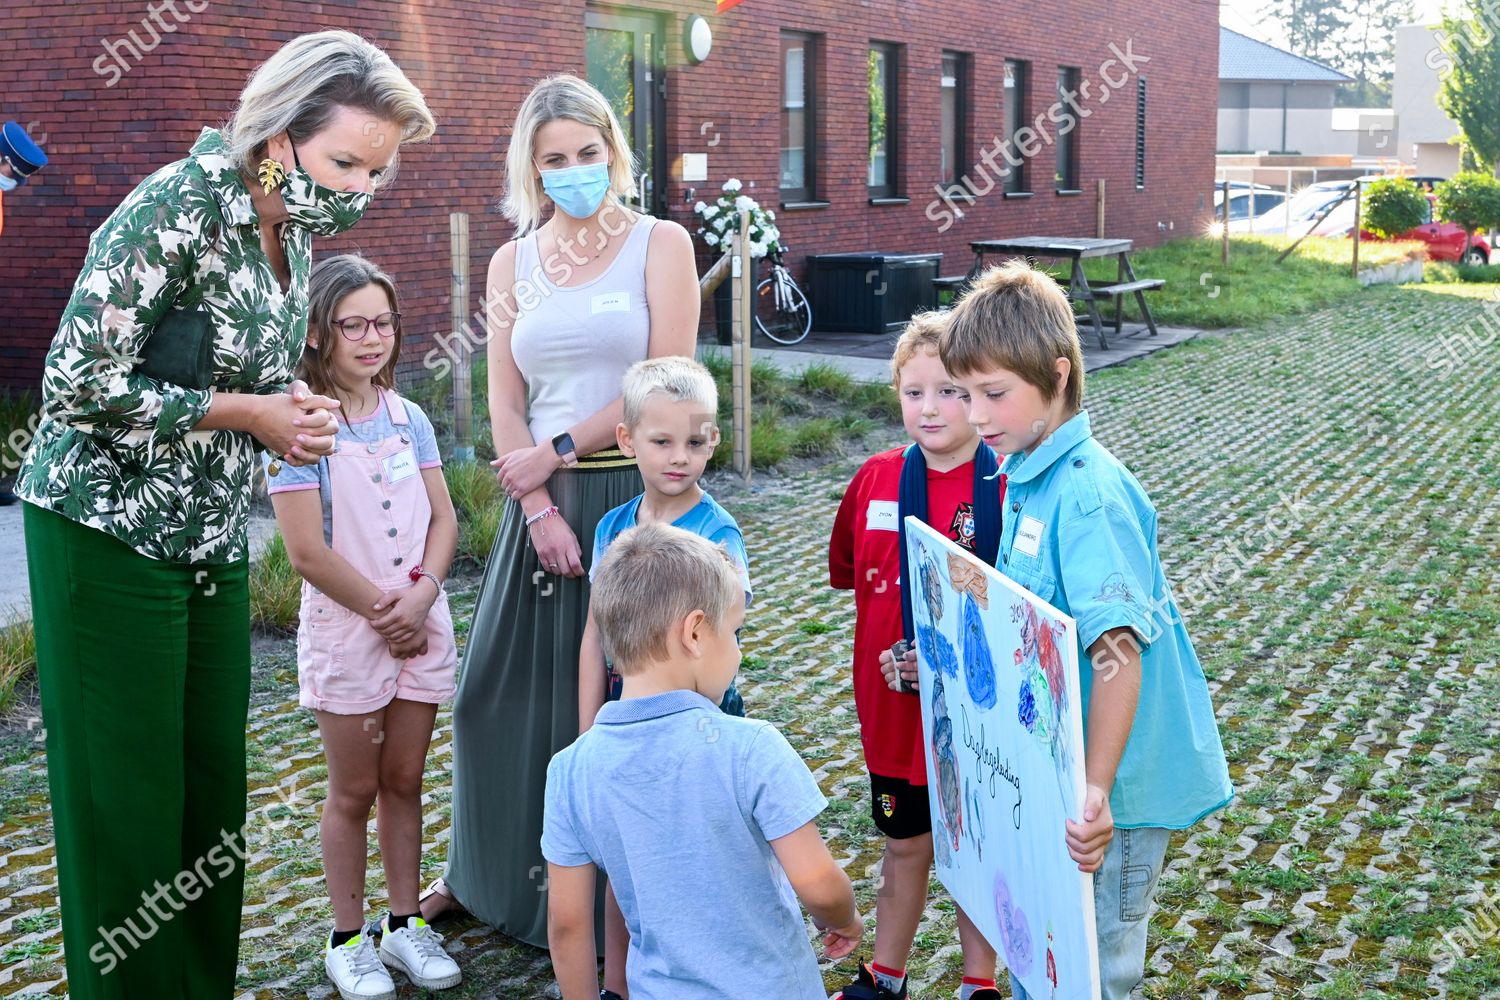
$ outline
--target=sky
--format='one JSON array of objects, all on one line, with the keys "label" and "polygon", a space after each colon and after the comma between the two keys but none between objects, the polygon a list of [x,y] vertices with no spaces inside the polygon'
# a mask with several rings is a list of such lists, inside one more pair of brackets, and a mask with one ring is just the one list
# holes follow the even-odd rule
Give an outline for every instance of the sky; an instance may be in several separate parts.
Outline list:
[{"label": "sky", "polygon": [[[1221,22],[1224,26],[1253,38],[1279,46],[1284,45],[1285,37],[1275,22],[1261,15],[1267,0],[1220,0]],[[1445,8],[1455,5],[1453,0],[1414,0],[1414,21],[1420,23],[1436,23]]]}]

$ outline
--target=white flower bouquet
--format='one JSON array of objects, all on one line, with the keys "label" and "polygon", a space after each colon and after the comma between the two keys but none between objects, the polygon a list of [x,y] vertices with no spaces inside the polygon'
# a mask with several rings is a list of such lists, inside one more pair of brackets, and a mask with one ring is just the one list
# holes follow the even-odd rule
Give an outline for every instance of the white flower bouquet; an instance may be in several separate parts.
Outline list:
[{"label": "white flower bouquet", "polygon": [[764,209],[751,197],[741,194],[742,183],[733,177],[723,184],[721,195],[712,203],[698,201],[693,209],[701,224],[697,232],[709,246],[726,254],[731,252],[738,237],[739,214],[740,210],[748,210],[750,250],[751,258],[761,258],[772,252],[780,249],[778,228],[775,223],[775,213]]}]

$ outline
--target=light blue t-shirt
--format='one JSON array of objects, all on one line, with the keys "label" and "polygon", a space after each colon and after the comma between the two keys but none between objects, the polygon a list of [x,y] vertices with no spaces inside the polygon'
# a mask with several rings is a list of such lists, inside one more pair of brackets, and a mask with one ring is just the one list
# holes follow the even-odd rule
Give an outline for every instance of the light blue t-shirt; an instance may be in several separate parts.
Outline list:
[{"label": "light blue t-shirt", "polygon": [[1135,477],[1093,437],[1088,412],[1079,412],[1029,454],[1011,454],[1001,466],[1008,482],[998,569],[1078,622],[1081,694],[1085,734],[1093,674],[1086,649],[1110,628],[1131,627],[1142,646],[1141,692],[1132,729],[1119,766],[1110,801],[1115,826],[1185,828],[1231,801],[1233,792],[1205,676],[1167,582],[1158,553],[1156,509]]},{"label": "light blue t-shirt", "polygon": [[[382,391],[376,410],[368,416],[354,420],[351,425],[340,419],[336,448],[359,448],[405,432],[415,449],[418,469],[442,467],[435,429],[421,408],[408,399],[402,398],[409,422],[404,426],[397,426],[393,421]],[[294,466],[284,463],[276,477],[267,476],[268,494],[311,489],[320,489],[326,545],[332,546],[333,499],[328,464],[329,460],[325,456],[314,466]],[[273,456],[268,453],[262,455],[263,466],[268,466]]]},{"label": "light blue t-shirt", "polygon": [[679,690],[604,704],[592,728],[553,758],[547,773],[542,853],[550,863],[570,867],[593,863],[607,873],[631,935],[626,971],[632,1000],[684,1000],[709,996],[726,1000],[824,1000],[826,993],[796,895],[769,842],[801,829],[824,809],[826,801],[804,762],[777,729],[767,723],[728,716],[696,692]]},{"label": "light blue t-shirt", "polygon": [[[705,491],[697,504],[686,513],[672,522],[673,526],[698,535],[717,545],[725,545],[740,574],[748,608],[753,594],[748,569],[748,557],[741,531],[732,515]],[[616,537],[636,525],[643,494],[605,513],[596,526],[589,576],[592,583],[595,569]]]}]

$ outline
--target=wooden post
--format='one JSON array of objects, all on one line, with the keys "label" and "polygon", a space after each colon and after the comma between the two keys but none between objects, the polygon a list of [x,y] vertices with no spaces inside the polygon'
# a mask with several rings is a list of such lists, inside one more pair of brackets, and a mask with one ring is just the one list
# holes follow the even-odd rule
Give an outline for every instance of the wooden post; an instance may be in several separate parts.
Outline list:
[{"label": "wooden post", "polygon": [[716,290],[729,275],[731,263],[731,256],[727,254],[721,254],[700,279],[700,300],[706,302],[711,298]]},{"label": "wooden post", "polygon": [[475,457],[471,372],[472,345],[464,332],[469,296],[469,218],[468,213],[450,213],[451,272],[451,320],[455,341],[460,347],[453,371],[454,445],[453,456],[456,461],[473,461]]},{"label": "wooden post", "polygon": [[1097,181],[1096,196],[1096,237],[1100,239],[1106,238],[1105,233],[1106,205],[1106,180],[1100,177]]},{"label": "wooden post", "polygon": [[1227,265],[1229,258],[1229,240],[1230,184],[1227,178],[1223,181],[1223,195],[1221,207],[1221,262]]},{"label": "wooden post", "polygon": [[1353,238],[1351,270],[1351,277],[1358,279],[1359,269],[1359,256],[1362,215],[1361,208],[1362,186],[1356,179],[1354,197],[1354,212],[1355,220],[1353,230]]},{"label": "wooden post", "polygon": [[731,354],[732,359],[733,435],[733,466],[747,484],[751,477],[751,445],[752,423],[750,375],[754,282],[748,235],[749,225],[749,211],[741,211],[731,266],[733,312]]}]

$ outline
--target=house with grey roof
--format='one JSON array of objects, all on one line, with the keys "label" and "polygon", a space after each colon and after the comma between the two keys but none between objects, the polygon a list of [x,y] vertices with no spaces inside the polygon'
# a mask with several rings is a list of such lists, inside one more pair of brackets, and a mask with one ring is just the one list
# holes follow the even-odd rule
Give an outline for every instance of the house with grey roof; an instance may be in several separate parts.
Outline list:
[{"label": "house with grey roof", "polygon": [[1280,152],[1306,155],[1357,154],[1361,116],[1339,115],[1339,128],[1335,128],[1335,93],[1338,88],[1353,82],[1353,78],[1329,67],[1220,26],[1217,148],[1220,153]]}]

